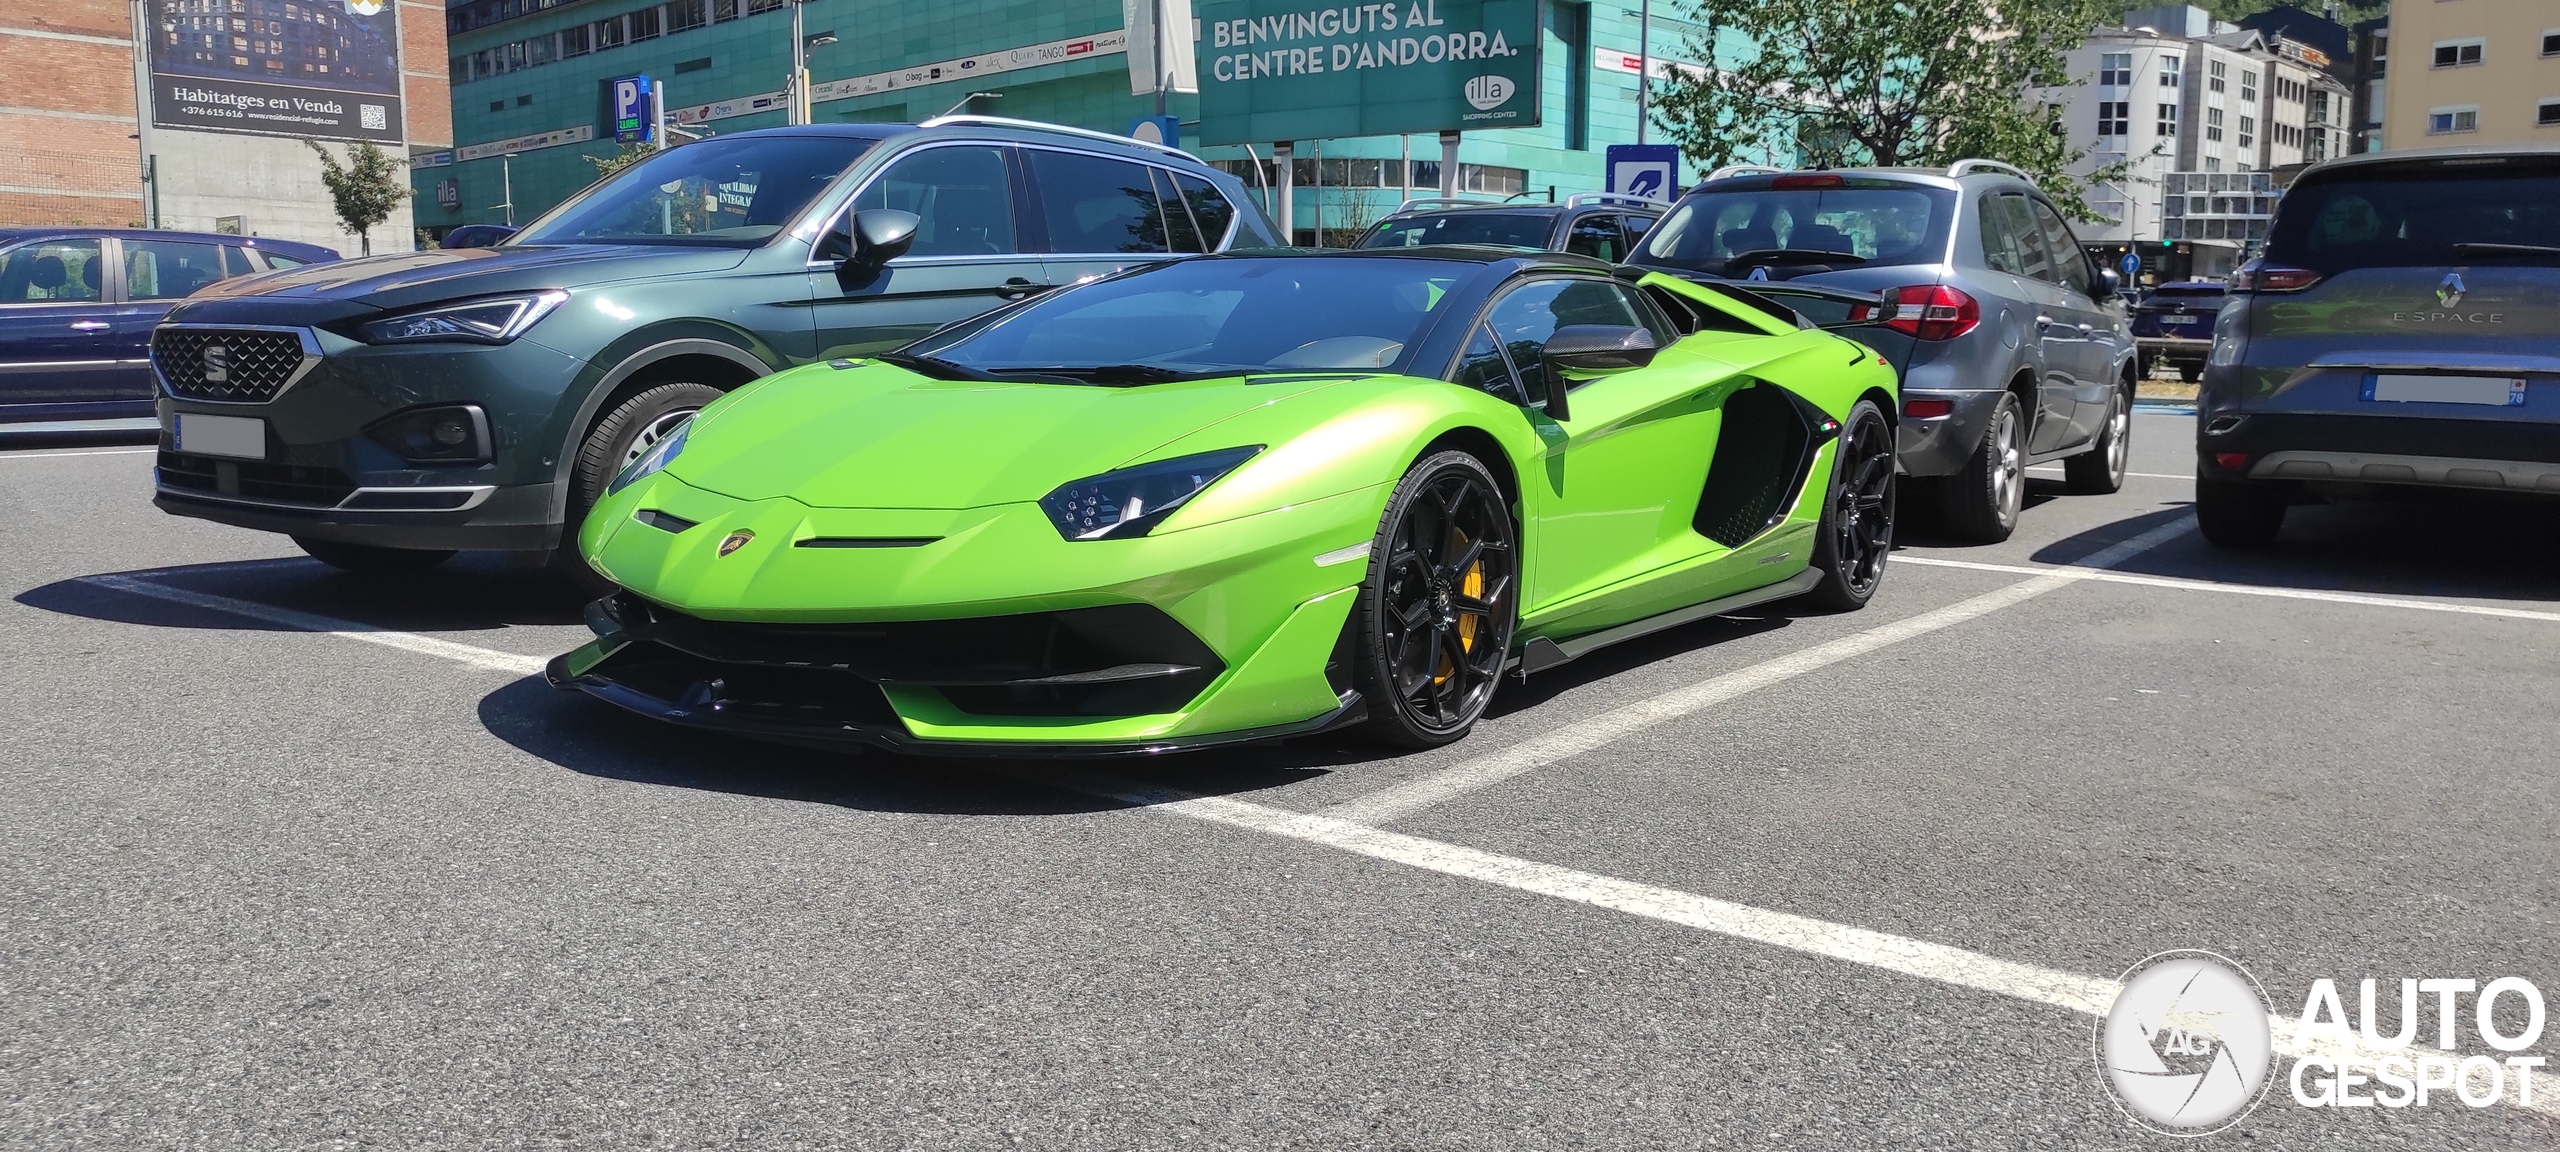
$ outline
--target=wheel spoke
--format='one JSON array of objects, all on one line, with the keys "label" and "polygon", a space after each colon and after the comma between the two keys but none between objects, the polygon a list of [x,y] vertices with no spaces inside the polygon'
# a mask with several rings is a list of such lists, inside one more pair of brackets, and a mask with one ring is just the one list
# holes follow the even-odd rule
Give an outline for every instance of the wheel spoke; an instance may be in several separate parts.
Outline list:
[{"label": "wheel spoke", "polygon": [[1483,556],[1484,548],[1481,539],[1471,540],[1458,557],[1443,568],[1443,572],[1453,583],[1463,580],[1469,568]]}]

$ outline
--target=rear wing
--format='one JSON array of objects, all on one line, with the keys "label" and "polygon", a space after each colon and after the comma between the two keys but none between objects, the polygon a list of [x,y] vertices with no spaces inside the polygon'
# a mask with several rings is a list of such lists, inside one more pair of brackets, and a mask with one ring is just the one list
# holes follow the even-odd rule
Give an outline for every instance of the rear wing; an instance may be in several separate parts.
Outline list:
[{"label": "rear wing", "polygon": [[1717,330],[1777,334],[1806,329],[1835,329],[1881,325],[1890,315],[1880,295],[1844,289],[1773,281],[1742,281],[1635,266],[1620,266],[1615,273],[1643,290],[1668,312],[1684,331]]}]

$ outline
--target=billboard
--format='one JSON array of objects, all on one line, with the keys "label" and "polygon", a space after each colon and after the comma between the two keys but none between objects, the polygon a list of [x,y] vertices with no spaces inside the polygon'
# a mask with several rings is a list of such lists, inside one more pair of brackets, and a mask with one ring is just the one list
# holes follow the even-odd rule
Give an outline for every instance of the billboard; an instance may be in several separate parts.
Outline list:
[{"label": "billboard", "polygon": [[1222,144],[1527,127],[1540,124],[1540,25],[1538,0],[1404,0],[1348,6],[1323,6],[1320,0],[1201,0],[1196,7],[1202,21],[1199,143]]},{"label": "billboard", "polygon": [[397,143],[403,140],[396,13],[390,0],[146,0],[149,23],[153,121],[157,127]]}]

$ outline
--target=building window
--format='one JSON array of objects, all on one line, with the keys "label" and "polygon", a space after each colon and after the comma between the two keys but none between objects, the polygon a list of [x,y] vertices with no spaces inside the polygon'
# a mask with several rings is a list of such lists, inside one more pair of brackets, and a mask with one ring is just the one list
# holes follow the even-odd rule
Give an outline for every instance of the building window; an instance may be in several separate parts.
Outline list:
[{"label": "building window", "polygon": [[560,34],[560,57],[564,59],[584,55],[590,51],[590,28],[584,24],[578,24],[563,30]]},{"label": "building window", "polygon": [[[2244,103],[2255,104],[2258,100],[2257,77],[2255,73],[2244,73],[2240,78],[2240,98]],[[2279,86],[2284,82],[2279,80]]]},{"label": "building window", "polygon": [[711,0],[710,6],[711,18],[714,23],[724,22],[737,19],[740,15],[739,0]]},{"label": "building window", "polygon": [[2098,118],[2097,135],[2101,137],[2120,137],[2129,135],[2129,101],[2099,101],[2098,106]]},{"label": "building window", "polygon": [[2101,57],[2101,67],[2098,82],[2099,86],[2129,86],[2132,82],[2132,53],[2104,53]]},{"label": "building window", "polygon": [[778,11],[788,6],[789,0],[747,0],[746,14],[753,15],[774,11]]},{"label": "building window", "polygon": [[2159,59],[2158,83],[2160,87],[2174,89],[2179,87],[2180,77],[2181,57],[2174,54],[2164,54]]},{"label": "building window", "polygon": [[2217,93],[2226,91],[2227,62],[2220,60],[2211,60],[2209,65],[2208,89]]},{"label": "building window", "polygon": [[2431,109],[2428,116],[2428,134],[2464,133],[2477,131],[2478,106],[2474,105]]},{"label": "building window", "polygon": [[2433,68],[2445,68],[2482,64],[2485,41],[2480,39],[2437,42],[2434,47]]},{"label": "building window", "polygon": [[2541,40],[2541,55],[2546,57],[2553,56],[2560,56],[2560,29],[2543,32]]},{"label": "building window", "polygon": [[704,26],[708,21],[706,0],[672,0],[666,6],[667,25],[669,33],[685,31]]},{"label": "building window", "polygon": [[2224,110],[2220,108],[2208,108],[2206,112],[2206,127],[2205,136],[2208,141],[2219,141],[2223,139]]},{"label": "building window", "polygon": [[2243,115],[2238,118],[2238,133],[2237,140],[2238,146],[2245,149],[2253,146],[2255,136],[2256,122],[2254,117]]},{"label": "building window", "polygon": [[2538,127],[2560,126],[2560,99],[2547,99],[2540,102],[2537,108],[2536,123]]},{"label": "building window", "polygon": [[471,61],[469,56],[456,56],[449,59],[449,76],[452,83],[458,84],[471,79]]},{"label": "building window", "polygon": [[2156,133],[2163,137],[2173,137],[2177,135],[2178,106],[2174,104],[2161,104],[2157,106]]},{"label": "building window", "polygon": [[623,16],[616,16],[604,20],[596,21],[593,25],[595,51],[602,51],[619,46],[625,42],[625,29]]},{"label": "building window", "polygon": [[556,38],[549,35],[543,35],[526,40],[528,64],[537,66],[552,62],[556,57]]},{"label": "building window", "polygon": [[657,38],[660,34],[660,10],[656,7],[644,7],[628,14],[630,40],[634,42]]},{"label": "building window", "polygon": [[2221,171],[2221,160],[2217,157],[2206,157],[2204,160],[2205,170],[2209,172],[2217,172]]}]

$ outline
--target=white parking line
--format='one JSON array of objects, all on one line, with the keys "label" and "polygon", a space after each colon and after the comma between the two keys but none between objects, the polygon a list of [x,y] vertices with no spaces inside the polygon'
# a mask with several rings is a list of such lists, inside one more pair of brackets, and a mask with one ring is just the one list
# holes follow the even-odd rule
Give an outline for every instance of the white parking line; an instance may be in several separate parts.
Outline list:
[{"label": "white parking line", "polygon": [[1897,554],[1892,562],[1926,566],[2025,574],[2066,573],[2070,579],[2174,589],[2487,616],[2553,622],[2560,622],[2560,613],[2545,611],[2419,600],[2364,594],[2274,587],[2192,579],[2033,566],[2009,565]]},{"label": "white parking line", "polygon": [[[2061,588],[2074,581],[2069,569],[2038,570],[2036,577],[1927,612],[1801,650],[1572,723],[1491,754],[1402,784],[1385,788],[1324,809],[1326,815],[1362,823],[1388,823],[1751,692],[1899,642],[1948,628]],[[2096,552],[2076,565],[2085,569],[2104,568],[2188,534],[2193,528],[2192,518],[2183,518]]]},{"label": "white parking line", "polygon": [[[1230,798],[1194,795],[1051,765],[1037,770],[999,767],[995,770],[1019,781],[1073,790],[1162,813],[1313,844],[1405,866],[1959,987],[2102,1017],[2122,989],[2112,980],[2028,965],[1946,945],[1398,833],[1323,814],[1298,813]],[[110,575],[84,578],[102,587],[275,623],[287,627],[429,655],[492,670],[529,674],[542,668],[543,660],[163,585],[140,578]],[[2094,554],[2085,563],[2112,563],[2175,537],[2192,526],[2182,520]],[[2276,1052],[2293,1057],[2298,1047],[2281,1004],[2270,1024]],[[2547,1089],[2525,1106],[2560,1117],[2560,1093]],[[2309,1054],[2342,1055],[2324,1044]],[[2359,1045],[2343,1054],[2372,1056]],[[2033,579],[2002,591],[2036,585]],[[2520,1089],[2508,1088],[2511,1103]]]},{"label": "white parking line", "polygon": [[0,453],[0,460],[39,460],[91,456],[156,454],[157,449],[151,448],[136,449],[85,450],[79,451]]},{"label": "white parking line", "polygon": [[269,622],[293,629],[323,634],[442,658],[490,670],[522,675],[541,673],[547,662],[542,658],[508,653],[291,610],[179,588],[130,576],[102,575],[81,578],[85,582],[129,593]]}]

